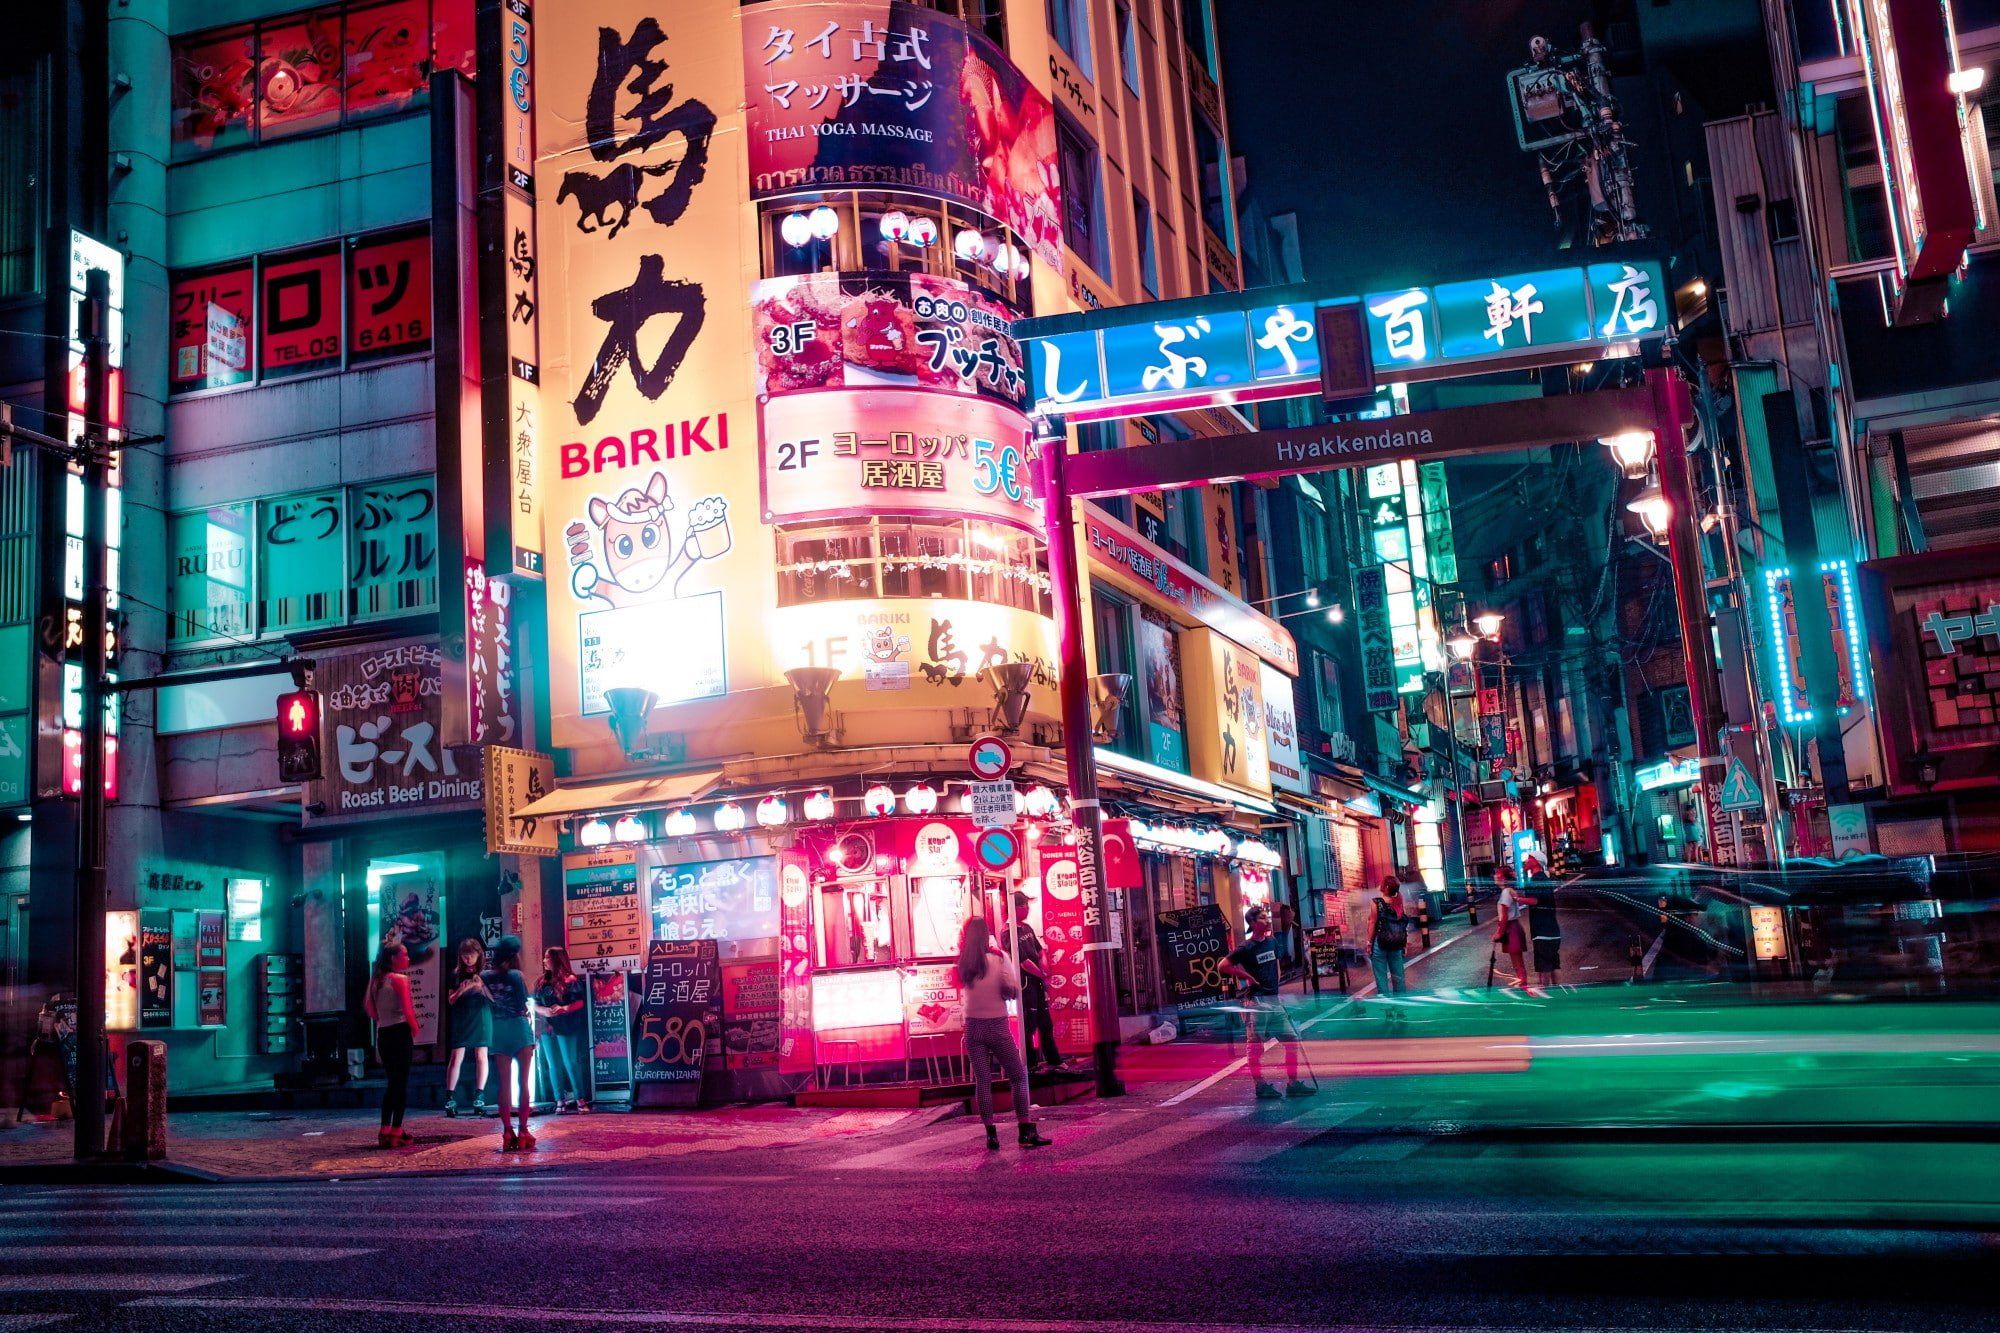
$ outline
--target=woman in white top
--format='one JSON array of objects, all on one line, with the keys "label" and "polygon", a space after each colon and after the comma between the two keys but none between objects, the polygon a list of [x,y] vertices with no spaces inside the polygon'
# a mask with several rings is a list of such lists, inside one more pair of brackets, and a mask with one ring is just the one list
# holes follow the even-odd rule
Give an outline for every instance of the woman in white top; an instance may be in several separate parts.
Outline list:
[{"label": "woman in white top", "polygon": [[993,1113],[993,1068],[996,1061],[1008,1078],[1018,1127],[1018,1141],[1023,1148],[1041,1147],[1053,1142],[1042,1136],[1029,1118],[1031,1109],[1028,1076],[1020,1049],[1016,1046],[1007,1014],[1007,1001],[1020,995],[1020,981],[1013,963],[994,946],[989,925],[982,916],[972,916],[963,925],[954,976],[963,994],[966,1044],[974,1077],[977,1108],[985,1128],[987,1149],[996,1151],[1001,1147]]},{"label": "woman in white top", "polygon": [[1495,879],[1500,888],[1498,899],[1498,924],[1493,938],[1498,949],[1507,955],[1515,972],[1517,987],[1525,989],[1529,988],[1528,969],[1525,956],[1529,944],[1525,927],[1526,905],[1516,888],[1512,868],[1503,863],[1496,868]]},{"label": "woman in white top", "polygon": [[366,1012],[375,1022],[377,1051],[387,1079],[381,1107],[379,1146],[387,1148],[407,1145],[412,1139],[401,1129],[407,1098],[407,1088],[413,1055],[412,997],[408,974],[410,963],[407,947],[395,941],[382,944],[375,961],[365,999]]}]

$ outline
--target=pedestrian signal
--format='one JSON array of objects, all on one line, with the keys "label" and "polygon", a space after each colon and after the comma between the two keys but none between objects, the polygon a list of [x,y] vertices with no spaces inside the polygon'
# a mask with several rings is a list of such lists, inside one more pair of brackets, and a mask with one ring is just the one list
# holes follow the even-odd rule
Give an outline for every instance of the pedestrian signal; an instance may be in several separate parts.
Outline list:
[{"label": "pedestrian signal", "polygon": [[320,723],[321,717],[321,696],[317,690],[304,689],[280,695],[277,702],[279,780],[288,783],[299,783],[318,779],[321,775]]}]

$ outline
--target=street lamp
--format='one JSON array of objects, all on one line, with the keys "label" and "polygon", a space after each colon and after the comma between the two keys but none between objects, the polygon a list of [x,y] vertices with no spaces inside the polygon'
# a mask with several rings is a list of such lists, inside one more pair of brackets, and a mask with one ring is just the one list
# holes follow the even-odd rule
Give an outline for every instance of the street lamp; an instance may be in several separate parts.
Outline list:
[{"label": "street lamp", "polygon": [[1476,631],[1481,638],[1489,640],[1498,640],[1504,618],[1503,614],[1495,611],[1487,611],[1474,616],[1471,621]]},{"label": "street lamp", "polygon": [[1607,447],[1627,478],[1635,480],[1646,477],[1655,449],[1655,437],[1651,430],[1630,430],[1599,438],[1599,442]]},{"label": "street lamp", "polygon": [[1477,650],[1479,639],[1470,634],[1462,633],[1447,640],[1446,646],[1455,657],[1462,661],[1470,661]]},{"label": "street lamp", "polygon": [[1649,535],[1656,541],[1665,537],[1672,519],[1672,506],[1659,486],[1651,484],[1626,505],[1627,510],[1638,515]]}]

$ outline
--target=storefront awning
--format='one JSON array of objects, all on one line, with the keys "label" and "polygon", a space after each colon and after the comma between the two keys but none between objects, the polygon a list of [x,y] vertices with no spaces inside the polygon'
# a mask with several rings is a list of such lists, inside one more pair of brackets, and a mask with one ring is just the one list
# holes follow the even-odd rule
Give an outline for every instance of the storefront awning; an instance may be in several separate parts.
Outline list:
[{"label": "storefront awning", "polygon": [[701,797],[714,789],[722,776],[719,769],[636,778],[613,779],[562,786],[515,811],[514,818],[566,818],[578,815],[630,811],[670,806]]},{"label": "storefront awning", "polygon": [[1094,750],[1100,767],[1114,775],[1117,781],[1143,791],[1149,789],[1189,802],[1210,807],[1231,807],[1249,813],[1268,816],[1276,814],[1276,808],[1269,800],[1134,759],[1098,745]]},{"label": "storefront awning", "polygon": [[1362,777],[1367,786],[1381,795],[1413,807],[1420,807],[1428,804],[1428,798],[1419,793],[1390,782],[1371,773],[1363,772]]}]

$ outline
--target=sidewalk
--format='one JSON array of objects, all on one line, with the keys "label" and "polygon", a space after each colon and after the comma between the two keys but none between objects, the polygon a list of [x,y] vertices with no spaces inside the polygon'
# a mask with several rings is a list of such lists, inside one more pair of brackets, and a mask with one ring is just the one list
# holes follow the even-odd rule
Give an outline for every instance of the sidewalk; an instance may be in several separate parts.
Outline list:
[{"label": "sidewalk", "polygon": [[[517,1172],[532,1168],[627,1165],[638,1169],[747,1149],[769,1149],[863,1138],[921,1124],[950,1110],[814,1110],[772,1105],[675,1112],[600,1112],[585,1116],[536,1116],[532,1123],[540,1147],[531,1154],[501,1154],[498,1119],[448,1119],[433,1111],[411,1113],[404,1126],[417,1140],[408,1148],[385,1150],[376,1145],[378,1117],[374,1110],[271,1112],[182,1112],[168,1116],[168,1153],[171,1166],[228,1178],[350,1178],[358,1175],[480,1171]],[[12,1172],[65,1165],[72,1159],[71,1123],[12,1122],[0,1123],[0,1183]]]}]

